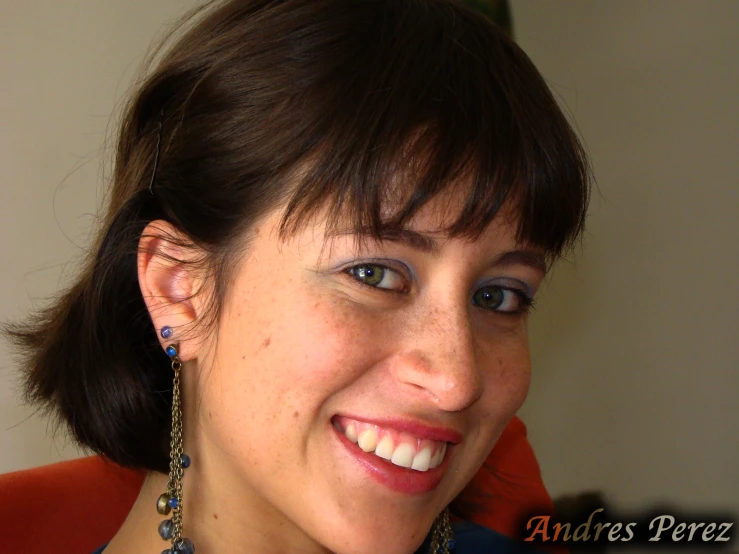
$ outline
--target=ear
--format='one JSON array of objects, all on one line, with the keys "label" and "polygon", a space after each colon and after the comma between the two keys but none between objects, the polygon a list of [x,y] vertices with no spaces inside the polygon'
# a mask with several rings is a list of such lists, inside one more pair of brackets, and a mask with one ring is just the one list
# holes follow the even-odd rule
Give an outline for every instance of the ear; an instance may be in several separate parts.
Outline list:
[{"label": "ear", "polygon": [[[195,326],[202,315],[201,295],[206,291],[201,290],[202,281],[198,278],[198,272],[191,262],[200,258],[202,254],[183,234],[168,222],[157,220],[147,225],[140,238],[137,260],[138,280],[142,294],[163,349],[172,343],[177,346],[180,359],[184,362],[196,358],[201,341],[196,340]],[[172,335],[166,339],[161,336],[161,330],[166,326],[171,327],[173,331]]]}]

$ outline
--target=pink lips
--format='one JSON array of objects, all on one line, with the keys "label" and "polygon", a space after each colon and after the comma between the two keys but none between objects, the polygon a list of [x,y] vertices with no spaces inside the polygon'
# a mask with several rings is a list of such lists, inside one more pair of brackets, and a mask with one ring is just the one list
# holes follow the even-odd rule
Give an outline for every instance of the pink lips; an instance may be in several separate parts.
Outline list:
[{"label": "pink lips", "polygon": [[368,423],[384,428],[391,429],[407,433],[421,439],[445,442],[455,444],[460,443],[463,437],[461,433],[449,428],[431,426],[418,422],[408,420],[392,419],[371,419],[356,417],[349,415],[345,415],[347,418]]},{"label": "pink lips", "polygon": [[[438,486],[449,463],[453,448],[448,448],[444,458],[439,466],[424,472],[398,466],[372,453],[364,452],[359,446],[348,439],[340,429],[332,425],[336,437],[356,463],[372,478],[377,482],[396,492],[407,494],[422,494],[430,492]],[[406,420],[369,420],[365,418],[346,416],[352,419],[369,423],[385,428],[405,432],[422,439],[447,442],[454,444],[461,442],[462,434],[447,428],[434,427],[419,423]]]}]

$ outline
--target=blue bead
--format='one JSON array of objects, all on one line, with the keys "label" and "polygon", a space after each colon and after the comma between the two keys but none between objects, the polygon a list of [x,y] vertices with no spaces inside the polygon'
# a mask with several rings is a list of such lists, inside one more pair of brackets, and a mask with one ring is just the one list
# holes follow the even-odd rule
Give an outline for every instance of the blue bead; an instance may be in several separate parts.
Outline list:
[{"label": "blue bead", "polygon": [[176,553],[189,554],[195,554],[195,546],[191,540],[187,538],[184,538],[179,541],[174,550]]},{"label": "blue bead", "polygon": [[174,524],[172,520],[164,520],[159,524],[158,531],[160,535],[163,540],[171,540],[173,536],[174,532]]},{"label": "blue bead", "polygon": [[173,332],[172,328],[168,326],[166,326],[161,329],[161,336],[166,339],[170,338],[172,336]]},{"label": "blue bead", "polygon": [[181,457],[181,463],[183,468],[187,469],[191,465],[191,461],[190,457],[186,454],[182,454]]},{"label": "blue bead", "polygon": [[173,357],[177,356],[177,349],[172,345],[168,346],[167,345],[166,352],[169,357]]},{"label": "blue bead", "polygon": [[178,504],[178,499],[177,497],[173,497],[168,500],[168,505],[172,508],[177,508]]},{"label": "blue bead", "polygon": [[455,539],[452,538],[448,540],[448,546],[450,550],[455,548],[456,544],[456,543]]}]

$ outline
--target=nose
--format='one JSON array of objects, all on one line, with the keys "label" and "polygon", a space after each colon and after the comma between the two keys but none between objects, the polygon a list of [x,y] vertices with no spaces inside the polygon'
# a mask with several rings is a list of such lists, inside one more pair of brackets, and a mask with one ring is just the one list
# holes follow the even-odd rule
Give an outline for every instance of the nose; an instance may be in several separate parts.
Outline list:
[{"label": "nose", "polygon": [[481,397],[483,390],[483,380],[477,360],[474,339],[467,311],[463,307],[444,309],[437,307],[427,311],[416,319],[416,323],[403,341],[403,346],[391,362],[391,366],[397,380],[426,396],[442,410],[452,412],[461,411],[475,403]]}]

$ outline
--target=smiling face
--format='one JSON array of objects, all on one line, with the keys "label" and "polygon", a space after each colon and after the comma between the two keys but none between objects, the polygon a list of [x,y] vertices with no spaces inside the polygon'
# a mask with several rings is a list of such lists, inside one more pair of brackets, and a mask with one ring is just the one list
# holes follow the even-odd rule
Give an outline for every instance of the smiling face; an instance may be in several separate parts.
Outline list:
[{"label": "smiling face", "polygon": [[[468,483],[525,397],[530,380],[525,310],[544,276],[541,253],[530,251],[533,244],[555,259],[581,231],[587,202],[589,172],[582,148],[540,75],[523,52],[483,17],[454,2],[404,2],[400,10],[393,2],[303,2],[297,11],[282,2],[243,10],[228,3],[164,65],[134,107],[143,114],[126,129],[162,129],[162,160],[151,152],[151,134],[133,133],[143,146],[130,159],[158,161],[152,206],[133,204],[138,218],[163,213],[180,227],[182,242],[209,245],[204,259],[230,281],[212,280],[220,303],[216,331],[200,343],[179,331],[207,312],[208,295],[193,297],[188,275],[177,248],[161,257],[172,278],[149,269],[149,252],[159,247],[142,234],[138,279],[156,329],[173,326],[184,364],[185,448],[194,460],[185,477],[187,533],[206,551],[231,550],[234,537],[246,538],[252,552],[410,553],[421,543],[436,516]],[[335,217],[348,219],[347,229],[393,228],[393,235],[378,241],[325,228]],[[241,231],[249,235],[239,256],[227,257]],[[162,98],[167,99],[165,123],[151,119]],[[515,199],[521,221],[498,207]],[[479,233],[473,242],[451,237]],[[157,468],[166,464],[165,452],[159,452]]]},{"label": "smiling face", "polygon": [[438,513],[460,492],[481,465],[502,430],[521,405],[529,388],[530,366],[526,327],[527,307],[545,275],[540,256],[516,243],[514,226],[499,217],[478,240],[449,239],[437,231],[445,222],[434,215],[435,201],[430,202],[403,233],[385,241],[361,240],[351,233],[326,236],[324,226],[308,226],[285,242],[276,238],[281,213],[274,212],[254,231],[250,245],[232,280],[218,327],[217,349],[204,343],[198,355],[197,407],[197,422],[189,426],[186,446],[201,460],[202,474],[191,479],[220,498],[223,506],[231,501],[268,536],[274,527],[273,540],[316,542],[336,552],[411,552],[420,544]]}]

